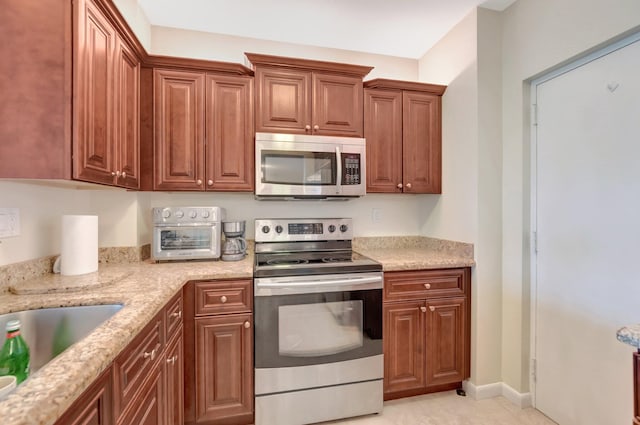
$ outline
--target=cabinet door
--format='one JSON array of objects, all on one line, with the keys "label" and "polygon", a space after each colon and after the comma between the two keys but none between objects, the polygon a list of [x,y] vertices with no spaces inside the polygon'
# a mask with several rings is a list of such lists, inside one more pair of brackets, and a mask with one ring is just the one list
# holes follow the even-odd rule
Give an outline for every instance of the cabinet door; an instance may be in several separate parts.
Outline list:
[{"label": "cabinet door", "polygon": [[154,71],[155,151],[154,190],[204,190],[204,95],[205,73],[200,73],[156,69]]},{"label": "cabinet door", "polygon": [[111,387],[112,371],[110,366],[94,382],[72,405],[55,423],[57,425],[110,425],[114,424],[112,405],[112,385]]},{"label": "cabinet door", "polygon": [[[385,303],[383,307],[384,315],[384,334],[383,338],[384,354],[384,387],[385,399],[395,398],[393,393],[400,393],[404,391],[414,391],[418,393],[426,387],[425,374],[425,322],[424,301],[406,301],[408,302]],[[406,394],[397,394],[401,396]]]},{"label": "cabinet door", "polygon": [[196,423],[211,421],[232,420],[235,425],[253,424],[253,343],[252,317],[249,313],[195,319],[196,357]]},{"label": "cabinet door", "polygon": [[218,191],[247,191],[252,192],[254,187],[254,166],[253,95],[253,79],[249,77],[232,77],[208,75],[206,83],[206,167],[207,189]]},{"label": "cabinet door", "polygon": [[116,154],[116,184],[122,186],[133,189],[139,189],[139,121],[140,113],[139,98],[140,62],[133,52],[122,40],[118,40],[116,52],[116,98],[115,106],[116,128],[115,140]]},{"label": "cabinet door", "polygon": [[183,345],[182,330],[180,328],[179,335],[168,344],[166,355],[164,359],[164,369],[166,396],[166,411],[167,425],[183,425],[184,421],[184,364]]},{"label": "cabinet door", "polygon": [[404,192],[415,193],[441,193],[441,96],[424,93],[404,91],[403,96],[403,176]]},{"label": "cabinet door", "polygon": [[94,4],[89,0],[79,0],[76,4],[76,42],[74,56],[74,81],[75,101],[74,106],[73,175],[75,179],[99,183],[110,184],[114,183],[114,135],[114,55],[117,39],[115,30]]},{"label": "cabinet door", "polygon": [[311,72],[276,69],[268,68],[257,68],[255,74],[257,96],[256,103],[256,132],[273,132],[311,134]]},{"label": "cabinet door", "polygon": [[140,392],[135,395],[131,403],[130,409],[125,412],[121,420],[119,425],[165,425],[167,422],[165,417],[166,413],[164,401],[164,381],[163,370],[160,363],[156,363],[147,378]]},{"label": "cabinet door", "polygon": [[398,91],[367,89],[364,93],[364,136],[366,140],[366,162],[367,192],[376,193],[389,193],[402,192],[402,92]]},{"label": "cabinet door", "polygon": [[313,76],[313,107],[312,126],[313,134],[337,136],[363,137],[363,85],[362,78],[319,73],[315,72]]},{"label": "cabinet door", "polygon": [[428,385],[448,384],[463,381],[468,375],[466,365],[467,340],[465,336],[466,311],[466,297],[457,297],[456,298],[433,300],[427,301],[428,316],[427,333],[427,352],[426,373]]}]

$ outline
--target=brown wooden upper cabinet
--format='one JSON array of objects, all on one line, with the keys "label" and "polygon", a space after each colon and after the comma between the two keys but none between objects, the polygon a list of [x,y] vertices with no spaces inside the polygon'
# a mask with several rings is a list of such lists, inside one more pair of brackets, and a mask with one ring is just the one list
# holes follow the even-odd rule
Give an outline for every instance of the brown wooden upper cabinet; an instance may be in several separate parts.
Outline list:
[{"label": "brown wooden upper cabinet", "polygon": [[74,31],[75,35],[73,84],[75,95],[73,107],[73,179],[120,186],[135,189],[139,188],[139,93],[140,61],[100,8],[92,0],[79,0],[74,3]]},{"label": "brown wooden upper cabinet", "polygon": [[220,75],[202,72],[171,69],[155,69],[153,74],[155,123],[154,138],[154,190],[174,190],[253,191],[253,151],[253,80],[250,76]]},{"label": "brown wooden upper cabinet", "polygon": [[363,109],[363,77],[371,71],[372,67],[265,55],[250,53],[244,53],[254,66],[256,85],[256,132],[291,133],[317,135],[363,137]]},{"label": "brown wooden upper cabinet", "polygon": [[364,136],[367,141],[367,193],[441,193],[441,97],[447,86],[381,79],[364,82]]}]

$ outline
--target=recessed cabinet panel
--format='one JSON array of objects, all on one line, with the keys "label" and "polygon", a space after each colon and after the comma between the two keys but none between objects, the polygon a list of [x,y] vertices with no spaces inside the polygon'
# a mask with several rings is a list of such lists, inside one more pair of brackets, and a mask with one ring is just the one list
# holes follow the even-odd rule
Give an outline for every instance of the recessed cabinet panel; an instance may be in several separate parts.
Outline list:
[{"label": "recessed cabinet panel", "polygon": [[361,137],[363,133],[363,87],[361,78],[318,73],[313,73],[313,127],[314,133],[330,135]]},{"label": "recessed cabinet panel", "polygon": [[404,191],[412,193],[441,193],[441,127],[440,96],[416,92],[403,92],[403,176]]},{"label": "recessed cabinet panel", "polygon": [[255,74],[257,87],[256,132],[272,132],[311,133],[304,127],[311,124],[311,72],[286,70],[267,68],[257,68]]},{"label": "recessed cabinet panel", "polygon": [[207,78],[206,113],[207,117],[206,130],[206,173],[207,179],[206,186],[208,190],[233,191],[253,191],[254,183],[254,138],[253,123],[254,119],[253,106],[253,79],[249,77],[227,77],[208,74]]},{"label": "recessed cabinet panel", "polygon": [[183,400],[184,384],[184,364],[183,341],[180,327],[180,334],[169,342],[164,359],[164,377],[166,381],[166,411],[167,425],[184,425],[184,404]]},{"label": "recessed cabinet panel", "polygon": [[56,422],[55,425],[112,425],[116,422],[113,417],[112,394],[112,370],[110,366],[94,382],[72,405]]},{"label": "recessed cabinet panel", "polygon": [[123,42],[119,40],[116,57],[116,83],[117,103],[115,108],[116,112],[116,155],[119,160],[118,172],[120,172],[116,179],[116,184],[136,190],[139,186],[139,122],[140,64],[137,58],[133,53]]},{"label": "recessed cabinet panel", "polygon": [[120,425],[167,425],[165,408],[163,394],[164,383],[163,379],[161,365],[157,363],[150,372],[144,385],[141,391],[136,397],[135,403],[132,404],[132,408],[126,412],[121,420]]},{"label": "recessed cabinet panel", "polygon": [[367,146],[367,193],[389,193],[402,192],[402,92],[398,91],[367,89],[364,93],[364,135]]},{"label": "recessed cabinet panel", "polygon": [[428,301],[427,306],[429,317],[427,331],[427,347],[429,347],[427,354],[427,384],[434,385],[460,381],[466,378],[465,359],[466,346],[465,327],[466,301],[464,297],[458,298]]},{"label": "recessed cabinet panel", "polygon": [[114,168],[113,130],[114,110],[114,55],[117,39],[115,30],[90,0],[79,0],[77,7],[77,57],[75,82],[74,86],[77,98],[74,113],[74,166],[73,175],[76,179],[100,183],[110,184],[114,181],[111,173]]},{"label": "recessed cabinet panel", "polygon": [[161,190],[181,189],[186,190],[204,190],[204,94],[205,74],[166,70],[154,70],[155,137],[155,180],[154,189]]}]

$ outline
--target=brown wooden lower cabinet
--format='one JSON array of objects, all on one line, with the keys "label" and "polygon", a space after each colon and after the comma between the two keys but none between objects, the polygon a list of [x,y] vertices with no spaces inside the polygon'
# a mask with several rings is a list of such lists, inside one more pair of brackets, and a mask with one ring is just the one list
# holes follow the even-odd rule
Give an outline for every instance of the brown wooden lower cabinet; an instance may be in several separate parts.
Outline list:
[{"label": "brown wooden lower cabinet", "polygon": [[112,368],[108,367],[94,382],[72,405],[56,422],[56,425],[112,425],[115,423],[113,415],[112,396]]},{"label": "brown wooden lower cabinet", "polygon": [[183,425],[184,421],[184,400],[183,396],[184,390],[184,355],[182,329],[180,329],[180,334],[169,342],[164,360],[164,374],[166,385],[166,411],[167,425]]},{"label": "brown wooden lower cabinet", "polygon": [[252,281],[245,279],[230,279],[226,280],[190,282],[185,286],[184,294],[185,316],[185,424],[212,425],[245,425],[253,423],[254,414],[253,363],[253,348]]},{"label": "brown wooden lower cabinet", "polygon": [[122,418],[118,422],[119,425],[167,425],[164,397],[164,376],[162,366],[158,360],[153,367],[140,393],[138,393],[132,402],[129,410],[124,413]]},{"label": "brown wooden lower cabinet", "polygon": [[384,321],[384,396],[385,400],[457,388],[461,386],[462,381],[470,375],[470,268],[393,272],[385,272],[385,295],[383,307]]}]

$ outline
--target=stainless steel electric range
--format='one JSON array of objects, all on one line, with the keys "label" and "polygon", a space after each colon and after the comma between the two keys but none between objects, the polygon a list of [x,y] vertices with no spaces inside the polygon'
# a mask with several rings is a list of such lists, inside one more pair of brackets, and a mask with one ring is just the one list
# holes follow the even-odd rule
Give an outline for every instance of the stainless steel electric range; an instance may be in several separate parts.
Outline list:
[{"label": "stainless steel electric range", "polygon": [[383,403],[382,291],[383,286],[382,265],[352,251],[352,219],[260,219],[255,221],[254,310],[255,332],[255,425],[300,425],[381,412]]}]

